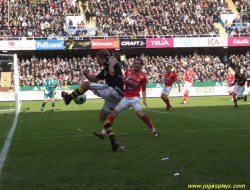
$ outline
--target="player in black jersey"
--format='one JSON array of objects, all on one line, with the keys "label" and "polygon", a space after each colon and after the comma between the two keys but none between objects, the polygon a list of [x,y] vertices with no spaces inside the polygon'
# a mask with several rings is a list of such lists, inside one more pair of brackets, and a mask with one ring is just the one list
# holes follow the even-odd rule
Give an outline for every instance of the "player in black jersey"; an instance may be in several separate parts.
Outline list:
[{"label": "player in black jersey", "polygon": [[247,91],[249,95],[250,98],[250,70],[247,70],[246,83],[247,81]]},{"label": "player in black jersey", "polygon": [[[110,54],[108,50],[103,49],[98,51],[96,55],[96,59],[99,66],[105,66],[101,73],[96,76],[90,75],[88,70],[83,71],[83,74],[89,81],[86,82],[69,94],[62,90],[62,96],[64,100],[66,105],[70,104],[71,100],[76,98],[76,97],[85,93],[89,90],[93,91],[95,95],[102,97],[105,101],[104,105],[101,111],[99,116],[100,120],[103,124],[106,131],[111,141],[112,150],[115,151],[119,148],[119,143],[115,140],[114,133],[109,120],[107,119],[109,114],[111,113],[121,100],[123,98],[124,86],[123,77],[122,72],[116,58],[114,56],[110,56]],[[97,82],[105,79],[107,85],[102,84],[98,84]]]},{"label": "player in black jersey", "polygon": [[[245,76],[241,73],[240,72],[240,66],[236,65],[238,66],[235,66],[235,80],[233,84],[232,85],[232,86],[236,84],[236,86],[233,91],[234,105],[235,103],[234,109],[238,109],[237,100],[238,99],[239,100],[244,99],[245,102],[247,100],[247,96],[243,96],[244,89],[244,85],[246,81],[246,80]],[[236,97],[237,95],[237,98]]]}]

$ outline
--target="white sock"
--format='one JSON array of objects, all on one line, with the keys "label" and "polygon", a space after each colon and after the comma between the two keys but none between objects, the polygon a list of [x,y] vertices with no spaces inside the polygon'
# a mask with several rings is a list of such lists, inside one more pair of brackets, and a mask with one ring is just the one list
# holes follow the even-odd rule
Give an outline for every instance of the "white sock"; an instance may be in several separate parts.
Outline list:
[{"label": "white sock", "polygon": [[106,135],[106,131],[104,127],[103,130],[100,132],[104,135]]},{"label": "white sock", "polygon": [[45,108],[43,107],[40,109],[43,110]]},{"label": "white sock", "polygon": [[157,131],[153,126],[152,131],[152,133]]},{"label": "white sock", "polygon": [[54,107],[52,107],[52,110],[54,110]]}]

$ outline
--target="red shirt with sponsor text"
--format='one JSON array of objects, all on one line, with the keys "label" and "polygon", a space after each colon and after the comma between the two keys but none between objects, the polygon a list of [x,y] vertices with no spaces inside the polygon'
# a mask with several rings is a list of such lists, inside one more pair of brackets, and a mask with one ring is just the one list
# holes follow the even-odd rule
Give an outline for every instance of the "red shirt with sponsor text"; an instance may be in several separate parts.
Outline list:
[{"label": "red shirt with sponsor text", "polygon": [[126,84],[125,86],[124,97],[140,97],[140,91],[142,86],[142,91],[146,91],[146,74],[139,73],[135,73],[134,70],[130,69],[131,70],[126,70],[124,74],[124,77],[125,81],[128,77],[132,77],[133,76],[135,78],[130,79]]},{"label": "red shirt with sponsor text", "polygon": [[231,86],[235,79],[234,75],[228,75],[226,79],[228,82],[228,87],[232,87]]},{"label": "red shirt with sponsor text", "polygon": [[191,84],[193,77],[194,79],[195,73],[196,72],[191,71],[193,72],[187,71],[185,73],[185,80],[186,82],[190,82]]},{"label": "red shirt with sponsor text", "polygon": [[171,88],[175,80],[177,80],[177,77],[175,73],[171,71],[169,74],[169,72],[165,72],[165,76],[164,74],[165,78],[165,86],[171,86]]}]

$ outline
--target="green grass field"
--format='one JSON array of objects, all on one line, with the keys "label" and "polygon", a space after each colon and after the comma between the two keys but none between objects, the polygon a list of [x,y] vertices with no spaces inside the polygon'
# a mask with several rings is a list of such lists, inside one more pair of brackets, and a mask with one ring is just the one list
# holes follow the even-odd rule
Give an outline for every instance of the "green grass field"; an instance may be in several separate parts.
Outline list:
[{"label": "green grass field", "polygon": [[[77,105],[73,103],[69,106],[65,106],[62,101],[57,101],[56,105],[57,113],[50,113],[51,105],[47,103],[44,114],[39,113],[42,101],[23,102],[17,125],[7,157],[2,172],[0,183],[0,190],[183,190],[188,189],[188,184],[246,184],[246,189],[250,189],[250,107],[249,102],[239,101],[239,110],[234,110],[230,97],[190,97],[186,105],[182,104],[182,98],[171,98],[172,110],[168,112],[160,98],[154,98],[148,99],[148,108],[144,112],[151,120],[161,135],[157,138],[152,138],[151,130],[147,128],[141,120],[137,117],[132,109],[122,112],[116,119],[113,126],[116,137],[120,144],[128,149],[128,151],[113,152],[108,138],[101,140],[94,136],[93,131],[101,131],[103,127],[98,118],[99,113],[104,100],[89,100],[83,105]],[[0,147],[2,147],[6,136],[11,127],[14,116],[1,116]],[[163,158],[170,158],[167,160],[160,160]],[[173,176],[178,172],[180,176]]]}]

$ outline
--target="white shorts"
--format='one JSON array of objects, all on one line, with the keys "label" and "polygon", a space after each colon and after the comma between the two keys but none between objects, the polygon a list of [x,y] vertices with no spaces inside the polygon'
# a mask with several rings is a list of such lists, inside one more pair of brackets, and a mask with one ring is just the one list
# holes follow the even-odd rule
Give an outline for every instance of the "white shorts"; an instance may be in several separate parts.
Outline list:
[{"label": "white shorts", "polygon": [[246,88],[247,92],[250,92],[250,86]]},{"label": "white shorts", "polygon": [[236,85],[233,91],[236,95],[237,93],[237,97],[242,97],[244,90],[245,87],[244,86]]},{"label": "white shorts", "polygon": [[192,83],[185,81],[184,86],[184,90],[190,90],[190,89],[192,85]]},{"label": "white shorts", "polygon": [[169,95],[171,91],[172,87],[170,86],[164,86],[162,90],[161,94],[164,94]]},{"label": "white shorts", "polygon": [[111,113],[121,100],[123,98],[122,96],[118,94],[118,92],[111,87],[107,86],[107,85],[95,83],[91,83],[90,86],[91,91],[96,95],[105,99],[105,102],[103,108],[104,109],[106,113]]},{"label": "white shorts", "polygon": [[129,109],[127,108],[133,107],[133,108],[135,111],[142,110],[142,108],[140,102],[140,98],[138,97],[131,97],[133,98],[124,97],[121,101],[116,107],[115,109],[119,112],[118,113],[125,109]]},{"label": "white shorts", "polygon": [[234,87],[234,86],[229,87],[228,85],[228,91],[233,91]]}]

